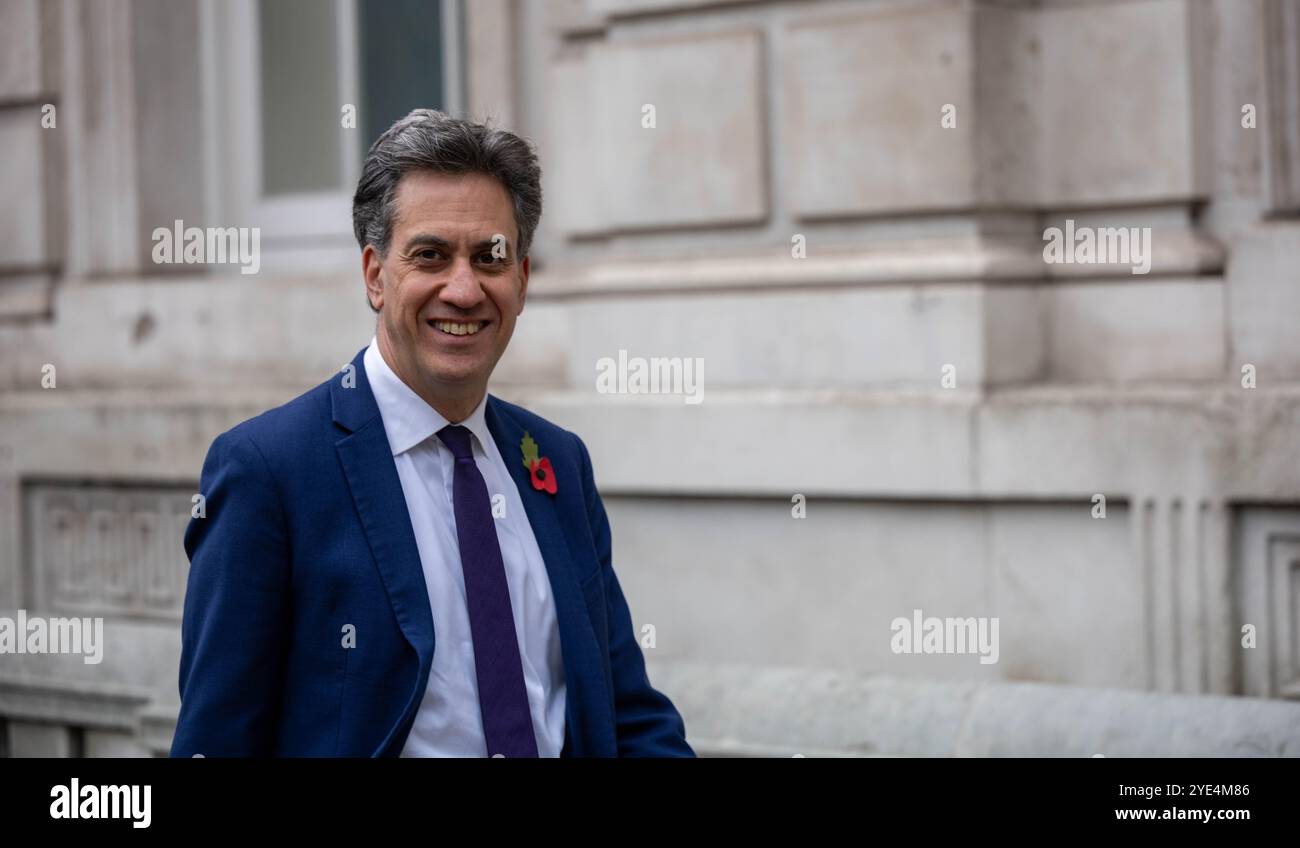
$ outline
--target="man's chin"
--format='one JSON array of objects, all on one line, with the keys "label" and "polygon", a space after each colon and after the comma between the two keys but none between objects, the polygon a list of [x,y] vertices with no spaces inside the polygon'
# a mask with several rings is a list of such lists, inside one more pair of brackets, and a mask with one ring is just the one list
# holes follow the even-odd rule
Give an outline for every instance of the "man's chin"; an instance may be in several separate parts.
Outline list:
[{"label": "man's chin", "polygon": [[420,364],[423,378],[426,383],[444,390],[472,389],[483,382],[483,363],[476,361],[458,361],[441,356],[434,360],[422,360]]}]

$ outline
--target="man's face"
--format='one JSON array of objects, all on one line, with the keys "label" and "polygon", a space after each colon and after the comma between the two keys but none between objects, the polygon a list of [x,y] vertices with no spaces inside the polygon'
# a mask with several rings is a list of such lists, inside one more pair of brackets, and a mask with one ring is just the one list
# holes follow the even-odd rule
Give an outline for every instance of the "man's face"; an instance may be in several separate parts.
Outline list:
[{"label": "man's face", "polygon": [[528,260],[517,257],[517,233],[512,204],[503,186],[491,176],[473,173],[453,175],[425,171],[406,174],[397,186],[391,239],[386,257],[368,245],[362,255],[368,298],[379,311],[377,335],[397,374],[423,396],[476,397],[486,389],[488,378],[510,341],[517,317],[523,309],[529,272]]}]

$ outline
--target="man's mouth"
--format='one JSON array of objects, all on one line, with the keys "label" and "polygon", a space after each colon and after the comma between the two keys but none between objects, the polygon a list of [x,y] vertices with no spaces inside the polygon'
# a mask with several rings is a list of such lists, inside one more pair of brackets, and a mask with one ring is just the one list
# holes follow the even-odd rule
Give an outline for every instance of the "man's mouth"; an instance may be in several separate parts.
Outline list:
[{"label": "man's mouth", "polygon": [[428,320],[428,324],[443,333],[455,336],[465,336],[474,335],[487,325],[488,321],[464,322],[458,322],[434,320]]}]

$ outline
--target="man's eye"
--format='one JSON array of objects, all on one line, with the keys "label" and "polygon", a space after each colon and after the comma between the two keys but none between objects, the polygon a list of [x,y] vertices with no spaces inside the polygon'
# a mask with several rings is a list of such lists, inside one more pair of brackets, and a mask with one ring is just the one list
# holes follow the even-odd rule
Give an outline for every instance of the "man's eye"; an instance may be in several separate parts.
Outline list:
[{"label": "man's eye", "polygon": [[503,261],[503,259],[490,252],[485,252],[479,255],[479,261],[485,264],[492,264],[496,262]]},{"label": "man's eye", "polygon": [[439,251],[432,249],[426,249],[417,253],[418,258],[430,261],[437,259],[441,255]]}]

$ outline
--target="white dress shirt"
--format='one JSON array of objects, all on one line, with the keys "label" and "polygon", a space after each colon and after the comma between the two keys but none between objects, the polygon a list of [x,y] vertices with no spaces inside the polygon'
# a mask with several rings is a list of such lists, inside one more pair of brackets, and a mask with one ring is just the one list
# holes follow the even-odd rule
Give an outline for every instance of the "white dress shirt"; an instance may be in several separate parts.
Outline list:
[{"label": "white dress shirt", "polygon": [[[435,649],[427,687],[401,756],[487,757],[464,580],[456,532],[453,499],[453,454],[435,434],[449,422],[395,375],[373,339],[364,356],[365,372],[377,403],[394,458],[419,551],[434,622]],[[515,484],[487,426],[485,397],[462,424],[471,432],[474,457],[496,508],[504,495],[504,517],[497,517],[495,523],[508,585],[524,679],[540,757],[558,757],[565,738],[565,681],[556,613],[547,570]]]}]

